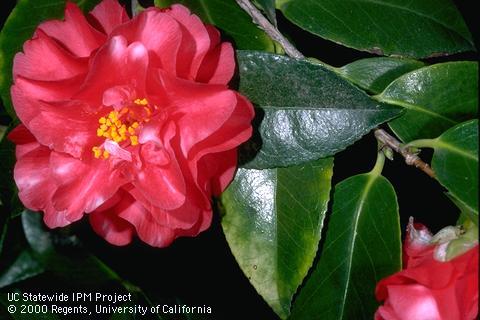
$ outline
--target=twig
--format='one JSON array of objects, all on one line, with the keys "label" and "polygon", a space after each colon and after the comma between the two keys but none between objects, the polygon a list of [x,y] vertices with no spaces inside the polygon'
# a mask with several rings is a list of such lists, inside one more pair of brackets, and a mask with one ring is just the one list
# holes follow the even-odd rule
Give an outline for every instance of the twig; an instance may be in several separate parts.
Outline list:
[{"label": "twig", "polygon": [[[287,55],[294,58],[303,59],[304,55],[295,48],[279,31],[276,27],[272,25],[254,5],[248,0],[235,0],[243,10],[247,12],[256,24],[263,30],[274,40],[278,42],[284,48]],[[394,137],[390,135],[383,129],[376,129],[374,133],[377,140],[403,156],[407,165],[413,165],[421,170],[431,177],[435,179],[435,173],[428,164],[424,162],[415,154],[402,147],[400,142]]]},{"label": "twig", "polygon": [[131,7],[132,15],[135,16],[138,14],[138,1],[136,0],[131,0]]},{"label": "twig", "polygon": [[416,154],[410,152],[405,148],[403,148],[400,142],[395,138],[382,129],[376,129],[374,133],[377,140],[403,156],[407,165],[412,165],[421,170],[431,177],[435,179],[435,173],[429,165],[421,160]]},{"label": "twig", "polygon": [[255,23],[263,30],[274,40],[278,42],[284,49],[287,55],[294,58],[299,59],[303,59],[304,55],[300,52],[279,32],[277,28],[271,24],[255,6],[248,0],[235,0],[241,8],[248,13]]}]

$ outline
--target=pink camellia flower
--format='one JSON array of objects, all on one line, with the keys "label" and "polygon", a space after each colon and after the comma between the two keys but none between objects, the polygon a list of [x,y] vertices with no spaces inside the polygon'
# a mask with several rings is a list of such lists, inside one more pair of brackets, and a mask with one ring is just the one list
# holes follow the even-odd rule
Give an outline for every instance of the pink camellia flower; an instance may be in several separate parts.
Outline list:
[{"label": "pink camellia flower", "polygon": [[251,136],[252,105],[247,99],[226,87],[235,70],[234,52],[230,43],[220,43],[220,34],[214,27],[204,24],[184,6],[175,5],[168,9],[148,8],[131,19],[115,0],[104,0],[85,17],[76,5],[67,2],[64,20],[47,21],[38,26],[32,39],[24,43],[23,52],[15,55],[13,71],[14,83],[11,89],[12,102],[22,123],[9,136],[17,144],[14,176],[22,202],[30,209],[44,212],[44,221],[51,228],[65,226],[80,219],[87,213],[94,230],[112,244],[127,245],[135,235],[152,246],[164,247],[180,236],[194,236],[209,227],[212,218],[211,197],[222,192],[233,178],[237,160],[237,147]]},{"label": "pink camellia flower", "polygon": [[448,261],[438,261],[438,251],[444,251],[443,245],[431,244],[432,236],[424,225],[410,223],[407,236],[404,245],[404,270],[381,280],[376,286],[376,296],[379,301],[385,301],[384,305],[379,308],[375,315],[375,320],[471,320],[476,319],[478,312],[478,244],[464,253]]}]

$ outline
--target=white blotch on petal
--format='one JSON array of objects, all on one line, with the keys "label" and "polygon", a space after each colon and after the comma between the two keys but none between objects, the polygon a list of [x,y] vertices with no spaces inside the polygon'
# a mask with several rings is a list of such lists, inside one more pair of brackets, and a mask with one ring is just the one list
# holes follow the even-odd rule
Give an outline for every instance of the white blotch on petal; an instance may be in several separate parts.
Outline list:
[{"label": "white blotch on petal", "polygon": [[131,162],[132,161],[132,157],[130,152],[126,150],[121,147],[115,142],[111,140],[106,140],[103,146],[104,146],[105,150],[109,152],[112,156]]}]

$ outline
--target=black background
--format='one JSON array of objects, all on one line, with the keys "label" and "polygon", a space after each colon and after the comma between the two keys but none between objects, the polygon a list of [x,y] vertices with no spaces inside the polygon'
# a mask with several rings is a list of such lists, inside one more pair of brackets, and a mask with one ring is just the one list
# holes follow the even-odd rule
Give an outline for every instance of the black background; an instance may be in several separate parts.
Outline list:
[{"label": "black background", "polygon": [[[213,307],[214,319],[278,319],[250,284],[238,266],[228,247],[220,225],[218,213],[215,213],[211,228],[196,238],[185,238],[176,240],[173,245],[165,249],[152,248],[138,241],[126,247],[115,247],[110,245],[96,235],[85,221],[76,224],[72,227],[87,247],[123,277],[153,295],[188,305],[205,305]],[[386,161],[383,173],[392,183],[397,193],[401,216],[402,229],[404,229],[409,216],[414,216],[416,220],[425,224],[434,232],[447,225],[455,224],[457,217],[457,209],[443,194],[444,190],[437,182],[416,169],[405,165],[401,157],[396,156],[394,161]],[[277,12],[281,31],[289,35],[299,49],[307,56],[312,56],[335,66],[340,66],[358,59],[373,56],[367,53],[353,50],[316,37],[292,25]],[[334,184],[352,175],[369,171],[374,165],[376,153],[376,141],[371,133],[335,157]],[[454,1],[462,13],[474,37],[478,48],[478,23],[474,1],[460,1]],[[478,60],[477,54],[466,53],[443,58],[430,59],[425,61],[432,63],[450,60]],[[14,5],[14,1],[2,1],[2,23]],[[425,152],[420,156],[428,161],[431,156],[430,152]],[[146,5],[149,1],[140,1]]]}]

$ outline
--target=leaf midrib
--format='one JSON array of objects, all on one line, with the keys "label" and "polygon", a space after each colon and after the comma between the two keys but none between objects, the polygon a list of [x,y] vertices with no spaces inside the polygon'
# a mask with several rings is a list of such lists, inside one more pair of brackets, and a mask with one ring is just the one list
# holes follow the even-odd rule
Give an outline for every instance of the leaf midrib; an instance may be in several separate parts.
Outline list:
[{"label": "leaf midrib", "polygon": [[275,168],[274,171],[275,177],[274,182],[275,180],[274,187],[274,204],[273,208],[276,219],[275,220],[275,242],[276,244],[274,254],[275,271],[274,272],[274,282],[276,287],[275,290],[278,297],[278,305],[282,311],[284,311],[281,303],[281,299],[279,289],[279,265],[278,261],[279,253],[278,254],[279,247],[278,242],[279,244],[278,227],[278,210],[277,206],[278,200],[277,198],[278,194],[278,187],[279,173],[278,175],[279,168]]},{"label": "leaf midrib", "polygon": [[356,216],[353,229],[349,255],[348,258],[348,265],[347,263],[348,270],[347,275],[347,280],[345,284],[345,288],[341,308],[341,313],[339,319],[343,319],[343,316],[345,308],[345,304],[349,287],[351,269],[353,257],[353,254],[355,246],[355,240],[357,235],[356,231],[358,226],[358,224],[365,201],[371,188],[378,176],[371,173],[367,173],[368,180],[364,190],[359,199],[357,207],[355,211],[356,212]]},{"label": "leaf midrib", "polygon": [[410,103],[401,100],[386,98],[382,96],[384,95],[380,95],[378,99],[382,102],[399,106],[409,110],[416,111],[420,113],[424,113],[430,115],[430,116],[438,118],[448,122],[454,125],[458,124],[458,122],[439,113],[433,111],[423,106],[418,105]]},{"label": "leaf midrib", "polygon": [[475,153],[469,153],[468,150],[461,149],[439,139],[435,140],[433,145],[434,149],[438,149],[436,148],[447,150],[465,157],[474,161],[478,162],[478,156],[475,156]]},{"label": "leaf midrib", "polygon": [[214,24],[214,20],[210,14],[207,7],[205,3],[205,0],[198,0],[199,4],[201,8],[204,12],[207,19],[209,23]]},{"label": "leaf midrib", "polygon": [[278,214],[278,210],[277,206],[278,200],[278,188],[280,184],[279,179],[280,176],[279,173],[280,168],[274,168],[275,175],[274,192],[274,204],[273,209],[276,217],[275,222],[275,241],[277,245],[275,246],[276,250],[274,252],[275,269],[274,276],[274,282],[276,287],[276,291],[278,298],[278,307],[280,308],[284,315],[289,316],[290,312],[284,309],[284,305],[282,303],[282,297],[280,293],[279,285],[280,281],[279,276],[279,255],[280,257],[279,250],[280,246],[279,243]]}]

